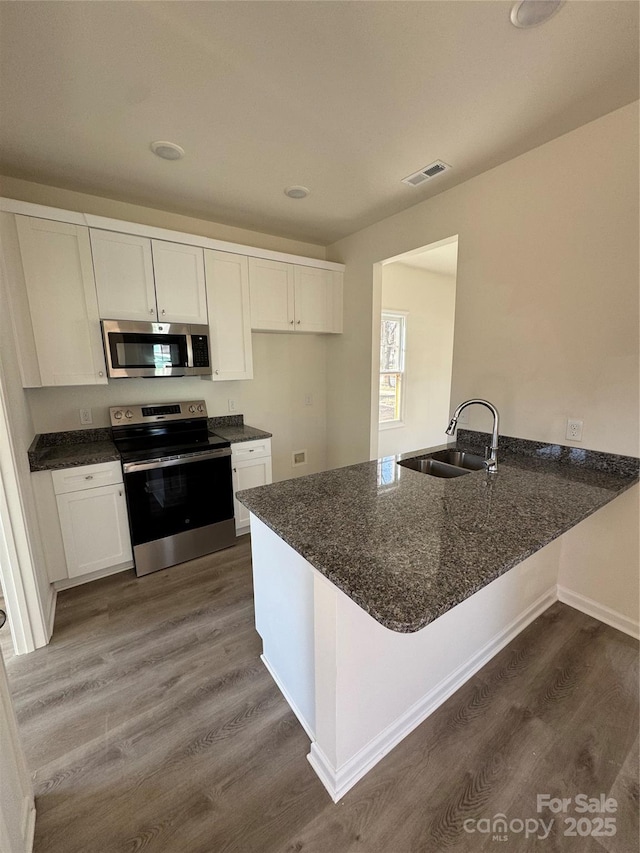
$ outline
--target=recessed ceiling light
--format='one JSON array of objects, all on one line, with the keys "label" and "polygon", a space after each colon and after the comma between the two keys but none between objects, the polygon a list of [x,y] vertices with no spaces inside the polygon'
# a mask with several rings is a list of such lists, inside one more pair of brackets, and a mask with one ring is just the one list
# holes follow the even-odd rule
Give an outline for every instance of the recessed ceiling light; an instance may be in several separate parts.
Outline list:
[{"label": "recessed ceiling light", "polygon": [[291,186],[285,189],[284,192],[289,198],[296,199],[301,199],[307,197],[311,191],[309,189],[303,186],[294,185],[296,186]]},{"label": "recessed ceiling light", "polygon": [[513,6],[511,10],[510,18],[513,25],[519,28],[528,28],[535,27],[549,20],[564,4],[566,0],[519,0]]},{"label": "recessed ceiling light", "polygon": [[168,160],[179,160],[184,156],[185,152],[182,147],[174,143],[166,141],[156,141],[151,143],[150,147],[154,154],[163,159]]}]

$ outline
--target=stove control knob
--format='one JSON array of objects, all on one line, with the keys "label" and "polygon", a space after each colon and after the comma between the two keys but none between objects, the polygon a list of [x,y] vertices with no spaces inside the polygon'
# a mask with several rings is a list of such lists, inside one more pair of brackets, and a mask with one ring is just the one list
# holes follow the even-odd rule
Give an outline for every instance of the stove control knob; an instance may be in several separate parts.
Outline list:
[{"label": "stove control knob", "polygon": [[125,413],[125,417],[130,420],[133,416],[133,412],[131,410],[127,410]]},{"label": "stove control knob", "polygon": [[201,404],[197,406],[197,411],[201,413],[205,412],[204,411],[204,408],[202,404]]},{"label": "stove control knob", "polygon": [[195,406],[191,405],[189,407],[189,412],[191,413],[195,413],[196,409]]},{"label": "stove control knob", "polygon": [[123,415],[122,411],[118,410],[116,411],[115,411],[113,415],[114,419],[118,420],[122,419]]}]

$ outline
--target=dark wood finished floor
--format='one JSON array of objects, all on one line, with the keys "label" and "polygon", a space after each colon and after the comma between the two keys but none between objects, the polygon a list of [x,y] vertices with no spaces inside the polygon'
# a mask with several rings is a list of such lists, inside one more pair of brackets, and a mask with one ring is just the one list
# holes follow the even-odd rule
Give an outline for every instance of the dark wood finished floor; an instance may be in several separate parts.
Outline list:
[{"label": "dark wood finished floor", "polygon": [[[628,637],[561,604],[555,604],[385,758],[338,804],[334,806],[306,759],[310,743],[258,658],[262,647],[253,626],[249,543],[247,537],[232,549],[137,580],[131,571],[60,594],[53,643],[33,654],[16,658],[8,650],[8,630],[3,631],[3,649],[26,750],[35,778],[37,800],[36,853],[430,853],[434,851],[575,851],[579,853],[636,853],[638,843],[638,645]],[[554,817],[536,812],[536,794],[564,797],[609,795],[618,801],[615,837],[567,837],[562,814],[546,839],[525,836],[517,822],[505,841],[495,840],[474,822],[503,814],[510,821]]]}]

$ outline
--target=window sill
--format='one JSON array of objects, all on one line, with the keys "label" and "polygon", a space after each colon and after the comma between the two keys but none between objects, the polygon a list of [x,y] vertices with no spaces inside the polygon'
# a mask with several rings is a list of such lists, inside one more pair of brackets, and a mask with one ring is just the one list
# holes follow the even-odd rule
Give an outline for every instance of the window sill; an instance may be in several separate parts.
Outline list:
[{"label": "window sill", "polygon": [[407,426],[404,421],[387,421],[389,422],[379,423],[379,430],[384,430],[400,428]]}]

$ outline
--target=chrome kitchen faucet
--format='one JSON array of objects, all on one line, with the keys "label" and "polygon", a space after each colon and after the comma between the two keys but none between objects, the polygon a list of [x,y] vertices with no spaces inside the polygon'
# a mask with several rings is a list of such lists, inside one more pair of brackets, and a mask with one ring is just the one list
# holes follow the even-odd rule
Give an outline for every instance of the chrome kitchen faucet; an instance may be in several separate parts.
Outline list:
[{"label": "chrome kitchen faucet", "polygon": [[497,408],[491,403],[482,399],[470,399],[460,404],[456,409],[446,430],[446,434],[453,435],[455,431],[460,414],[468,406],[474,404],[479,404],[489,408],[493,415],[493,429],[492,433],[491,446],[487,448],[488,454],[485,452],[485,462],[488,473],[497,473],[498,467],[497,458],[498,442],[499,420],[499,414]]}]

